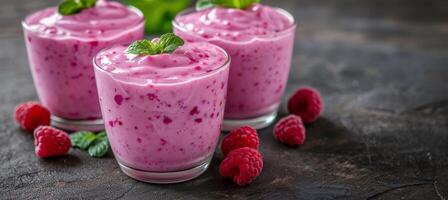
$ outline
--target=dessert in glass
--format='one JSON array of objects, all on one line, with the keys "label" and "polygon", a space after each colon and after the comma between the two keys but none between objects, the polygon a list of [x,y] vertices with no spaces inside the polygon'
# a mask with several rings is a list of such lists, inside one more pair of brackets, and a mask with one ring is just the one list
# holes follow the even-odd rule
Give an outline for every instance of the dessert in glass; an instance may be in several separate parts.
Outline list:
[{"label": "dessert in glass", "polygon": [[95,131],[104,129],[104,124],[102,119],[94,77],[92,59],[98,51],[113,44],[127,43],[144,37],[144,18],[140,11],[115,2],[99,1],[94,6],[71,15],[61,15],[56,6],[38,11],[30,15],[22,22],[30,67],[37,92],[42,104],[49,109],[52,115],[52,125],[68,130],[90,130]]},{"label": "dessert in glass", "polygon": [[244,9],[239,9],[220,7],[214,7],[201,10],[187,10],[177,15],[173,23],[174,32],[188,42],[197,41],[206,41],[221,47],[226,50],[232,60],[230,68],[229,82],[223,129],[230,130],[243,125],[250,125],[258,129],[270,125],[275,119],[287,81],[290,67],[296,26],[293,17],[287,12],[279,8],[275,8],[260,4],[254,4]]},{"label": "dessert in glass", "polygon": [[219,139],[223,116],[227,86],[230,59],[224,50],[214,45],[207,43],[187,43],[170,53],[164,53],[153,55],[138,55],[129,53],[127,45],[118,45],[105,49],[98,53],[94,59],[95,73],[102,113],[106,126],[106,130],[111,147],[122,171],[129,176],[141,181],[153,183],[171,183],[180,182],[192,179],[200,175],[207,169]]}]

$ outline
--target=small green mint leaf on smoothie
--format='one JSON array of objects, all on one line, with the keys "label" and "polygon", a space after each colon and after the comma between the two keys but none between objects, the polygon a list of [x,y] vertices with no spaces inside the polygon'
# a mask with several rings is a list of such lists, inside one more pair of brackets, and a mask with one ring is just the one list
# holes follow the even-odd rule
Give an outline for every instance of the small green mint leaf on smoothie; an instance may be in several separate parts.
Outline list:
[{"label": "small green mint leaf on smoothie", "polygon": [[259,3],[261,1],[259,0],[214,0],[215,2],[215,4],[225,7],[231,8],[244,9],[255,3]]},{"label": "small green mint leaf on smoothie", "polygon": [[170,53],[172,52],[184,44],[184,41],[179,37],[172,33],[166,33],[161,36],[156,44],[156,46],[160,53]]},{"label": "small green mint leaf on smoothie", "polygon": [[229,8],[244,9],[255,3],[259,3],[261,1],[259,0],[199,0],[196,4],[196,9],[199,10],[207,8],[214,6],[220,6]]},{"label": "small green mint leaf on smoothie", "polygon": [[141,55],[152,55],[157,54],[156,49],[154,44],[149,40],[143,39],[145,40],[140,40],[136,41],[130,45],[127,49],[127,53]]},{"label": "small green mint leaf on smoothie", "polygon": [[141,55],[153,55],[167,53],[171,53],[179,47],[183,45],[184,41],[179,37],[172,33],[166,33],[161,36],[157,41],[152,41],[144,39],[145,40],[140,40],[136,41],[130,45],[127,49],[127,53]]},{"label": "small green mint leaf on smoothie", "polygon": [[96,138],[92,145],[89,146],[88,151],[89,155],[93,157],[102,157],[107,154],[107,153],[109,150],[109,144],[106,133],[105,132],[101,132],[96,135]]},{"label": "small green mint leaf on smoothie", "polygon": [[214,0],[198,0],[196,3],[196,10],[201,10],[209,8],[214,6]]},{"label": "small green mint leaf on smoothie", "polygon": [[77,13],[81,11],[82,9],[82,5],[74,0],[65,0],[59,4],[58,8],[58,12],[62,15],[69,15]]},{"label": "small green mint leaf on smoothie", "polygon": [[83,150],[87,150],[88,147],[94,142],[97,137],[93,132],[87,131],[79,131],[70,135],[70,137],[73,147],[75,147]]},{"label": "small green mint leaf on smoothie", "polygon": [[95,6],[97,0],[65,0],[59,4],[58,8],[58,12],[62,15],[72,15],[80,12],[84,9],[90,8],[94,6]]}]

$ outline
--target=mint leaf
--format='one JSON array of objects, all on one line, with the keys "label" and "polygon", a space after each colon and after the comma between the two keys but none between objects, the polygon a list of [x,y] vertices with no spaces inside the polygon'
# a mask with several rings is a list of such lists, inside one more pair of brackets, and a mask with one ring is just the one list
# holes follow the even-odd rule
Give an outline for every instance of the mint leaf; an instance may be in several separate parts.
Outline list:
[{"label": "mint leaf", "polygon": [[199,10],[214,6],[220,6],[230,8],[245,9],[254,3],[258,3],[261,1],[259,0],[198,0],[196,4],[196,9]]},{"label": "mint leaf", "polygon": [[127,49],[127,53],[141,55],[152,55],[157,54],[157,51],[154,44],[149,40],[143,39],[145,40],[140,40],[136,41],[130,45]]},{"label": "mint leaf", "polygon": [[162,35],[156,45],[156,46],[160,53],[170,53],[172,52],[184,44],[184,41],[179,37],[172,33],[167,33]]},{"label": "mint leaf", "polygon": [[59,4],[58,8],[58,12],[62,15],[72,15],[78,13],[84,9],[90,8],[94,6],[95,6],[97,0],[65,0]]},{"label": "mint leaf", "polygon": [[98,134],[96,139],[92,145],[90,147],[89,145],[88,151],[89,155],[93,157],[103,157],[109,150],[109,143],[105,132],[102,132]]},{"label": "mint leaf", "polygon": [[66,0],[62,2],[61,2],[58,7],[58,12],[62,15],[69,15],[73,14],[78,13],[82,10],[83,7],[82,4],[79,3],[74,0]]},{"label": "mint leaf", "polygon": [[93,132],[85,131],[80,131],[70,135],[71,142],[74,148],[75,147],[86,151],[89,146],[97,137]]},{"label": "mint leaf", "polygon": [[107,137],[107,135],[105,131],[103,131],[97,134],[98,139],[99,138]]},{"label": "mint leaf", "polygon": [[196,10],[201,10],[209,8],[214,6],[214,4],[213,0],[198,0],[196,3]]},{"label": "mint leaf", "polygon": [[153,55],[167,53],[171,53],[179,47],[183,45],[184,41],[179,37],[172,33],[167,33],[162,35],[156,43],[153,42],[145,39],[136,41],[130,45],[127,49],[127,53],[141,55]]},{"label": "mint leaf", "polygon": [[109,149],[109,145],[106,132],[101,132],[97,134],[94,133],[89,131],[81,131],[71,134],[70,137],[73,146],[82,150],[87,150],[90,156],[95,157],[102,157],[107,153]]}]

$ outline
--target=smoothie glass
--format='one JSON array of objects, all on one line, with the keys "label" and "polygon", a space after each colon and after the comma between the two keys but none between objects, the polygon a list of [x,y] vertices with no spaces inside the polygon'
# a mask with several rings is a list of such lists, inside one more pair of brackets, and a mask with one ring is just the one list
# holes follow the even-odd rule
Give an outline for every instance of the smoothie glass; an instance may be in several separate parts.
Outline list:
[{"label": "smoothie glass", "polygon": [[[230,68],[228,94],[223,126],[223,130],[231,130],[246,124],[258,129],[269,126],[275,119],[287,81],[290,67],[296,26],[293,17],[286,11],[279,8],[273,8],[257,4],[246,10],[241,10],[218,7],[197,11],[190,9],[178,14],[173,22],[174,32],[187,41],[206,41],[221,47],[226,50],[232,59]],[[283,21],[283,27],[272,28],[268,32],[266,27],[274,27],[281,23],[274,20],[279,20]]]},{"label": "smoothie glass", "polygon": [[104,124],[102,119],[94,77],[92,59],[98,51],[110,45],[130,42],[144,37],[144,19],[142,13],[136,9],[124,6],[116,2],[99,1],[95,7],[84,10],[77,14],[65,16],[59,14],[56,7],[44,9],[30,15],[22,22],[30,67],[37,92],[42,104],[50,110],[53,125],[66,130],[89,130],[96,131],[104,129]]},{"label": "smoothie glass", "polygon": [[214,45],[207,43],[186,43],[171,54],[140,56],[125,53],[127,45],[117,45],[99,52],[94,59],[95,73],[101,107],[106,126],[107,135],[116,159],[122,171],[129,176],[141,181],[153,183],[171,183],[180,182],[192,179],[200,175],[207,169],[218,142],[222,123],[227,85],[230,59],[224,50]]}]

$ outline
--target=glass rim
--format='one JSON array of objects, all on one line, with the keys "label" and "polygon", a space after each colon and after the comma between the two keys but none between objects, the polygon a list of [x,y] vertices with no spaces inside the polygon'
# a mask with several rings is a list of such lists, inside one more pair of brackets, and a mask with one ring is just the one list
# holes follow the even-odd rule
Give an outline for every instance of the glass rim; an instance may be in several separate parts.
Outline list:
[{"label": "glass rim", "polygon": [[[262,40],[276,38],[285,35],[296,28],[297,25],[295,19],[292,14],[285,10],[281,8],[277,7],[273,7],[276,11],[283,15],[288,19],[290,20],[291,24],[285,29],[273,34],[263,35],[255,35],[251,38],[248,40],[238,41],[234,41],[223,38],[221,38],[214,36],[210,38],[201,38],[205,40],[206,41],[223,40],[227,42],[234,43],[249,43],[256,40]],[[172,21],[173,29],[175,28],[178,29],[183,32],[196,35],[194,32],[186,30],[186,28],[185,27],[180,25],[177,21],[178,17],[186,15],[191,13],[196,12],[196,8],[190,7],[178,13]]]},{"label": "glass rim", "polygon": [[[222,48],[216,45],[206,42],[190,42],[193,43],[203,43],[217,47],[219,50],[223,52],[226,57],[226,61],[218,67],[217,68],[212,70],[212,71],[202,73],[197,76],[198,77],[193,78],[189,78],[178,80],[171,82],[167,82],[145,83],[145,85],[174,85],[183,84],[196,80],[200,79],[216,74],[221,71],[227,67],[228,69],[230,66],[231,58],[229,54]],[[124,43],[120,44],[116,44],[102,49],[96,54],[95,55],[92,60],[94,68],[109,75],[113,75],[114,73],[107,71],[101,67],[101,65],[96,62],[97,60],[97,56],[101,54],[101,53],[117,46],[128,46],[131,44],[129,43]],[[150,78],[132,77],[132,80],[154,80]],[[189,42],[185,43],[189,45]]]},{"label": "glass rim", "polygon": [[[69,40],[74,39],[82,41],[90,41],[94,40],[99,41],[103,41],[116,38],[122,36],[124,32],[120,32],[120,33],[107,37],[101,37],[89,38],[77,36],[71,36],[73,35],[54,37],[60,40]],[[22,28],[41,37],[46,38],[53,38],[52,36],[44,35],[37,31],[31,29],[29,24],[27,23],[27,19],[41,11],[44,10],[53,8],[54,7],[50,7],[35,11],[25,16],[25,17],[21,22]],[[135,7],[130,5],[129,5],[124,6],[128,8],[132,11],[137,14],[140,18],[138,22],[135,26],[129,28],[124,30],[128,30],[136,28],[141,26],[142,24],[144,27],[146,21],[143,12],[139,9]]]}]

